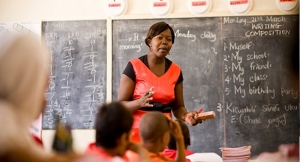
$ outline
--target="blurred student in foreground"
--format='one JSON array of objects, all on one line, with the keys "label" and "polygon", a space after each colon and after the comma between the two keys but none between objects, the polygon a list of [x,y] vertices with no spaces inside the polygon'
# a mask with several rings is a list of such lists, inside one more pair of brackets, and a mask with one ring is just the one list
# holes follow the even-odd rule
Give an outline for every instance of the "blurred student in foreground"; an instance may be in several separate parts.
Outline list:
[{"label": "blurred student in foreground", "polygon": [[[184,121],[178,119],[174,121],[176,121],[178,122],[181,128],[183,134],[185,150],[185,156],[187,156],[193,154],[193,152],[192,151],[187,149],[187,148],[190,144],[190,134],[189,129],[187,125]],[[177,151],[176,140],[172,134],[170,134],[170,140],[168,144],[168,148],[166,148],[163,152],[164,155],[170,158],[175,160],[177,153]],[[190,160],[188,159],[186,159],[186,162],[190,162]]]},{"label": "blurred student in foreground", "polygon": [[46,102],[44,94],[48,84],[48,75],[49,59],[45,47],[37,39],[27,35],[22,35],[8,34],[0,36],[0,131],[0,161],[3,162],[11,161],[34,162],[48,162],[74,161],[79,158],[84,158],[74,154],[70,155],[59,155],[52,152],[46,152],[41,145],[37,143],[29,132],[29,125],[43,112]]},{"label": "blurred student in foreground", "polygon": [[[186,161],[184,140],[181,129],[178,123],[170,118],[171,117],[166,116],[161,112],[155,111],[151,111],[144,114],[141,119],[140,126],[140,135],[142,139],[142,143],[143,145],[147,150],[152,162],[182,162]],[[165,149],[169,142],[170,138],[170,133],[173,135],[176,141],[177,149],[177,154],[175,160],[172,159],[162,154],[162,151]]]},{"label": "blurred student in foreground", "polygon": [[264,152],[259,155],[255,161],[256,162],[299,162],[299,145],[297,144],[282,144],[278,147],[278,151],[276,152]]},{"label": "blurred student in foreground", "polygon": [[97,156],[100,160],[111,161],[126,162],[130,160],[124,154],[129,151],[133,153],[138,155],[139,159],[136,161],[142,162],[146,162],[150,161],[149,157],[147,153],[147,150],[140,145],[130,142],[130,134],[133,122],[133,117],[132,113],[128,110],[119,102],[113,102],[109,103],[104,103],[98,110],[96,117],[95,130],[96,128],[96,142],[89,145],[85,151],[85,154]]}]

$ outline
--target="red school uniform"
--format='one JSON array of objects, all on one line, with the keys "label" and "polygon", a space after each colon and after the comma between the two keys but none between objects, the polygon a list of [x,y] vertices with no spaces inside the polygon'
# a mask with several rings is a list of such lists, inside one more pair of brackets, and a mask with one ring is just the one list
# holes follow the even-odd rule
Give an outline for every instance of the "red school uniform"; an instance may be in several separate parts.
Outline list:
[{"label": "red school uniform", "polygon": [[148,152],[149,156],[151,160],[151,162],[173,162],[174,160],[166,156],[161,153],[156,154],[154,153]]},{"label": "red school uniform", "polygon": [[[163,154],[168,157],[174,160],[175,160],[177,152],[177,150],[167,149],[165,149],[162,154]],[[185,150],[186,157],[187,156],[193,154],[193,152],[189,150]],[[186,159],[186,162],[190,162],[190,160],[188,159]]]},{"label": "red school uniform", "polygon": [[98,161],[113,162],[128,162],[128,160],[126,156],[122,157],[111,156],[111,155],[106,152],[102,149],[98,147],[97,147],[96,143],[90,143],[86,149],[84,153],[84,154],[89,155],[91,155],[96,157],[100,160]]}]

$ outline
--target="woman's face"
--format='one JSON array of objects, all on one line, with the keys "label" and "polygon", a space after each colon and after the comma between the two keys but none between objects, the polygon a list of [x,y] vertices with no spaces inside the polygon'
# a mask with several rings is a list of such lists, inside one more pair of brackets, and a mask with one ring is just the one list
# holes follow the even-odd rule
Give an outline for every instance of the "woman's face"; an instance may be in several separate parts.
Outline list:
[{"label": "woman's face", "polygon": [[152,39],[149,44],[151,49],[152,49],[152,53],[153,53],[158,57],[165,57],[170,51],[172,47],[172,38],[171,31],[168,29],[158,35],[152,38]]}]

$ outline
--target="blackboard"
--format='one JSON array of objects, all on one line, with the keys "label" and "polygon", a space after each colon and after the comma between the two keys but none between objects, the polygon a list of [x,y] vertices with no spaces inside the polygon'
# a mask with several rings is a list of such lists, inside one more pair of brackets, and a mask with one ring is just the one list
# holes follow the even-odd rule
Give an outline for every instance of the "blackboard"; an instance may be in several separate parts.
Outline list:
[{"label": "blackboard", "polygon": [[247,145],[252,145],[251,152],[253,156],[265,151],[276,151],[280,143],[298,143],[298,107],[299,85],[294,83],[299,83],[298,73],[294,73],[290,62],[294,56],[298,57],[298,44],[299,22],[298,15],[287,15],[285,16],[251,16],[184,18],[138,20],[113,20],[113,99],[117,99],[120,77],[125,67],[130,59],[147,54],[149,50],[144,43],[144,39],[150,26],[159,21],[165,21],[173,27],[175,34],[175,42],[168,58],[181,66],[184,79],[184,98],[186,107],[189,111],[196,110],[202,107],[206,111],[216,111],[216,118],[190,128],[192,145],[188,148],[195,152],[215,152],[221,155],[220,147],[237,147]]},{"label": "blackboard", "polygon": [[107,62],[106,55],[107,51],[106,46],[106,20],[82,20],[78,21],[48,21],[42,22],[42,38],[46,41],[51,58],[49,86],[46,95],[48,100],[42,120],[42,129],[54,129],[56,120],[56,116],[59,116],[63,124],[70,123],[73,129],[89,129],[94,127],[94,120],[98,105],[106,101],[106,76]]}]

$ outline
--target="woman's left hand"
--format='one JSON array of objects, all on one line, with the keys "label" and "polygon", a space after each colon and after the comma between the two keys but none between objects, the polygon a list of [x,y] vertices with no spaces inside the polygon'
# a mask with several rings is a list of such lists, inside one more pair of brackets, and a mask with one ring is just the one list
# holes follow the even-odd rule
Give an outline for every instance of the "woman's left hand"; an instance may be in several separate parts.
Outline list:
[{"label": "woman's left hand", "polygon": [[198,113],[195,111],[190,111],[192,112],[188,112],[184,115],[183,120],[190,125],[194,126],[198,124],[198,123],[202,123],[202,120],[198,120],[197,122],[197,117]]}]

